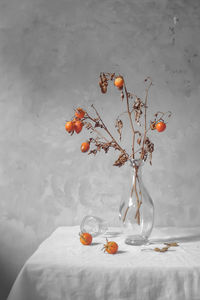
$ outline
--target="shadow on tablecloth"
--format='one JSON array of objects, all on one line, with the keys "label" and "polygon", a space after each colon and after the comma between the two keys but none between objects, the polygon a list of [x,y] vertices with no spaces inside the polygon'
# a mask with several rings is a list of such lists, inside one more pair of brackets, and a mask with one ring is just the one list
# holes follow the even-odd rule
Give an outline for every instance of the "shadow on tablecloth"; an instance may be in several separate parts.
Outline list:
[{"label": "shadow on tablecloth", "polygon": [[150,244],[156,243],[171,242],[175,241],[178,242],[187,242],[200,241],[200,228],[198,227],[194,227],[196,228],[157,228],[154,230],[152,235],[149,240]]}]

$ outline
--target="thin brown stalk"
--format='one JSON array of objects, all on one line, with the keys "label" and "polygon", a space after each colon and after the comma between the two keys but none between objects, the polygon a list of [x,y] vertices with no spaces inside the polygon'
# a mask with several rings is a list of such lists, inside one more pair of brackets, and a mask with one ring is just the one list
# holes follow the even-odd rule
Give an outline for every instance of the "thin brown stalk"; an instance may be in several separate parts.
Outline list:
[{"label": "thin brown stalk", "polygon": [[126,216],[128,212],[129,208],[129,205],[126,209],[123,219],[123,222],[125,222]]},{"label": "thin brown stalk", "polygon": [[137,222],[139,226],[140,224],[140,212],[139,210],[141,205],[137,191],[137,187],[136,184],[138,176],[137,174],[138,170],[138,167],[135,168],[135,173],[134,188],[135,192],[137,201],[137,209],[136,213],[135,218],[137,218]]},{"label": "thin brown stalk", "polygon": [[131,126],[132,132],[132,156],[134,160],[134,153],[135,137],[135,132],[133,124],[133,122],[130,109],[129,104],[129,98],[127,90],[125,83],[125,80],[124,83],[124,87],[126,98],[127,110]]},{"label": "thin brown stalk", "polygon": [[152,81],[150,77],[149,76],[146,80],[146,81],[149,80],[150,80],[150,82],[145,91],[146,91],[145,96],[144,114],[144,133],[142,147],[141,155],[141,159],[145,158],[143,157],[144,155],[144,146],[146,138],[147,130],[147,106],[148,96],[149,90],[152,84]]}]

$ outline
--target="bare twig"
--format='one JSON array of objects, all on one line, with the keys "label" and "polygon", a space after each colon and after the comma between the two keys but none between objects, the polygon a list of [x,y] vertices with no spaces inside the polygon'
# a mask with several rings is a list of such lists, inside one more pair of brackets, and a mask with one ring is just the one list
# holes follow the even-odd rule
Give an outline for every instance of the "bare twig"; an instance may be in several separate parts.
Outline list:
[{"label": "bare twig", "polygon": [[145,91],[145,97],[144,112],[144,133],[142,147],[141,155],[141,159],[144,159],[145,152],[144,151],[144,147],[146,138],[147,130],[147,106],[148,96],[149,90],[152,85],[152,81],[150,77],[148,77],[144,80],[147,81],[149,80],[150,82]]},{"label": "bare twig", "polygon": [[132,156],[134,159],[134,153],[135,137],[135,132],[133,123],[130,109],[129,104],[129,95],[127,91],[127,89],[124,81],[124,87],[126,98],[127,110],[131,126],[132,132]]}]

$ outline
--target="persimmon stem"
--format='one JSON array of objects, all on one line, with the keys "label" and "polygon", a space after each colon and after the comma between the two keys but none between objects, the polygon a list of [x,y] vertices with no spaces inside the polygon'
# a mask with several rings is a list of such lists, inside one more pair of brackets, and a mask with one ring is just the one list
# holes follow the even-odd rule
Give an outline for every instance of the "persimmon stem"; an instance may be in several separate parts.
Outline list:
[{"label": "persimmon stem", "polygon": [[148,96],[149,90],[152,85],[152,81],[150,77],[147,77],[146,81],[149,80],[150,80],[150,83],[149,84],[145,90],[145,97],[144,112],[144,132],[142,145],[141,158],[142,159],[144,159],[144,147],[146,139],[147,129],[147,106]]},{"label": "persimmon stem", "polygon": [[134,153],[135,137],[135,132],[132,119],[131,113],[129,105],[129,98],[127,90],[125,83],[125,80],[124,83],[124,89],[126,97],[127,110],[129,118],[130,124],[131,124],[132,134],[132,156],[134,160]]}]

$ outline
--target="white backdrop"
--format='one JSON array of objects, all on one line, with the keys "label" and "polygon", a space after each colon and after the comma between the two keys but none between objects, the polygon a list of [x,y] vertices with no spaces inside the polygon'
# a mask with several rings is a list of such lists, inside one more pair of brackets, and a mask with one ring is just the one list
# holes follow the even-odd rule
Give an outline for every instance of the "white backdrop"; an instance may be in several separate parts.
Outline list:
[{"label": "white backdrop", "polygon": [[106,95],[101,95],[98,86],[98,76],[101,71],[120,72],[125,76],[129,90],[143,97],[144,93],[143,80],[149,74],[154,82],[149,99],[152,113],[156,110],[173,111],[173,116],[166,131],[160,135],[154,134],[151,139],[155,144],[153,166],[144,166],[144,181],[155,203],[156,213],[155,225],[190,226],[200,225],[199,190],[200,167],[199,118],[200,107],[199,100],[200,89],[199,62],[200,36],[200,8],[199,1],[167,0],[158,1],[120,0],[97,1],[93,0],[0,0],[0,7],[0,189],[0,299],[5,299],[11,285],[22,265],[41,241],[60,225],[79,224],[83,216],[90,213],[98,214],[115,224],[119,202],[125,191],[127,168],[118,169],[111,165],[117,157],[114,151],[105,155],[99,155],[94,158],[80,153],[80,144],[87,136],[87,132],[71,137],[64,130],[65,120],[70,119],[76,106],[82,106],[86,108],[93,102],[104,116],[108,126],[112,125],[122,105],[117,92],[113,90]]}]

